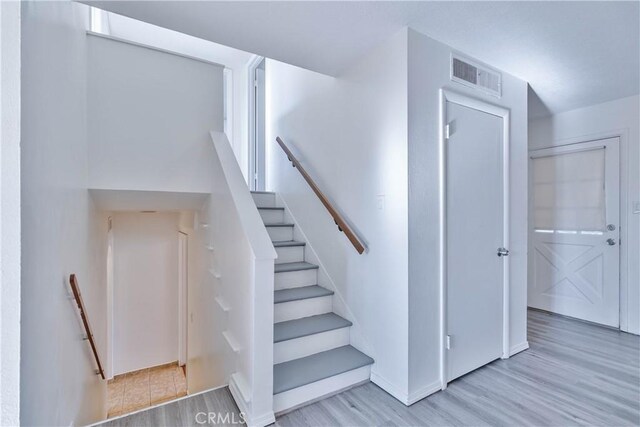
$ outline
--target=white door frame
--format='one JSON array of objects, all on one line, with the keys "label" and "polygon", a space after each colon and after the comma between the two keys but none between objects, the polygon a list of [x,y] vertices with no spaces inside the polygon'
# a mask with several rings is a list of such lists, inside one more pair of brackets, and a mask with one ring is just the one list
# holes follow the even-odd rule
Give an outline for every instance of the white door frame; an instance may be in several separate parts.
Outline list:
[{"label": "white door frame", "polygon": [[247,85],[248,101],[248,172],[247,176],[250,190],[256,190],[255,165],[255,152],[256,148],[255,127],[256,129],[255,116],[256,112],[255,105],[255,79],[256,69],[258,68],[265,58],[261,56],[254,55],[249,62],[247,66],[248,86]]},{"label": "white door frame", "polygon": [[178,362],[181,367],[187,363],[187,312],[188,267],[188,234],[179,230],[178,235],[178,311]]},{"label": "white door frame", "polygon": [[[509,198],[510,178],[509,173],[510,113],[509,109],[448,89],[442,88],[440,92],[440,106],[439,153],[439,192],[440,196],[439,205],[439,247],[440,264],[439,266],[440,296],[440,371],[441,389],[447,389],[447,359],[446,351],[447,323],[447,264],[446,260],[447,224],[446,198],[447,180],[446,127],[447,123],[446,104],[449,102],[497,116],[503,119],[503,247],[508,248],[510,240],[509,233],[510,218],[509,213]],[[509,257],[503,257],[503,331],[502,359],[509,359]]]},{"label": "white door frame", "polygon": [[107,379],[112,379],[114,375],[113,363],[114,361],[114,341],[113,337],[114,309],[113,305],[114,303],[114,248],[113,225],[113,220],[110,215],[108,218],[107,245],[106,272],[107,296],[107,341],[106,345],[107,349],[106,368],[106,375]]},{"label": "white door frame", "polygon": [[233,112],[234,106],[233,73],[233,69],[225,67],[223,71],[223,95],[224,109],[223,107],[224,115],[224,132],[227,136],[230,143],[234,147],[234,116]]}]

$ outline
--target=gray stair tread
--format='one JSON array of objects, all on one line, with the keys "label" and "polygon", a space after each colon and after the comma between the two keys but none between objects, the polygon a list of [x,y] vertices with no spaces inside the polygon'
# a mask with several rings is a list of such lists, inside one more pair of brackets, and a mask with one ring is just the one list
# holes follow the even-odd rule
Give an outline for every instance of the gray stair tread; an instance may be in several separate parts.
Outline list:
[{"label": "gray stair tread", "polygon": [[295,225],[292,223],[265,223],[265,226],[268,227],[292,227]]},{"label": "gray stair tread", "polygon": [[325,296],[333,295],[335,292],[317,285],[278,290],[274,292],[274,303],[281,303]]},{"label": "gray stair tread", "polygon": [[274,387],[274,394],[280,393],[337,375],[374,363],[373,359],[349,345],[319,353],[309,356],[274,365],[274,373],[273,377]]},{"label": "gray stair tread", "polygon": [[276,241],[272,242],[274,247],[286,247],[301,246],[305,246],[306,244],[307,243],[303,242],[291,240],[292,241]]},{"label": "gray stair tread", "polygon": [[275,192],[263,191],[251,191],[252,194],[276,194]]},{"label": "gray stair tread", "polygon": [[323,314],[275,323],[274,326],[274,341],[275,343],[333,330],[351,326],[351,322],[341,317],[334,313]]},{"label": "gray stair tread", "polygon": [[288,272],[313,269],[318,269],[318,266],[310,263],[304,262],[294,262],[290,263],[283,263],[274,265],[274,273]]},{"label": "gray stair tread", "polygon": [[284,207],[258,207],[258,210],[284,210]]}]

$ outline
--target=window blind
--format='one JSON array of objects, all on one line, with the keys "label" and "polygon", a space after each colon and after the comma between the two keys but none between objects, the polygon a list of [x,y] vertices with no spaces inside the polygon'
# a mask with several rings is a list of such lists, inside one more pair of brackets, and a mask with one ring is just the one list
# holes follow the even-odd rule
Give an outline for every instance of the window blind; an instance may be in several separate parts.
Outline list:
[{"label": "window blind", "polygon": [[604,230],[606,218],[605,213],[605,148],[593,149],[593,150],[565,153],[543,157],[533,158],[534,227],[538,229],[555,230]]}]

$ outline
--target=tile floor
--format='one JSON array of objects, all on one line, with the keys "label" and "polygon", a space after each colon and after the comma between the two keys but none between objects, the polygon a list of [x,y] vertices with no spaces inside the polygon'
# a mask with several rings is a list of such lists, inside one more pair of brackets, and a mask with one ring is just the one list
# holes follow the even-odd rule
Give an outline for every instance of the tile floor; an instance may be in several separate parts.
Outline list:
[{"label": "tile floor", "polygon": [[187,395],[186,380],[183,368],[176,363],[141,370],[119,375],[108,382],[108,393],[109,405],[108,418],[118,416]]}]

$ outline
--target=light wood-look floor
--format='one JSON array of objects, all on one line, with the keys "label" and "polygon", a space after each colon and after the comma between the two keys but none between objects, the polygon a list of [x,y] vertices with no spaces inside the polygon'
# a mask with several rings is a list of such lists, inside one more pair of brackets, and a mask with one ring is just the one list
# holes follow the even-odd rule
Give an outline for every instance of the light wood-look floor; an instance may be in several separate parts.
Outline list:
[{"label": "light wood-look floor", "polygon": [[[438,426],[513,426],[517,425],[554,426],[588,425],[613,426],[640,425],[640,337],[536,311],[529,311],[529,337],[530,349],[507,360],[496,361],[451,383],[445,391],[436,393],[407,408],[371,382],[279,417],[275,423],[279,426],[379,426],[383,425]],[[238,420],[238,410],[227,389],[223,388],[109,422],[105,426],[184,426],[199,425],[194,418],[197,412],[233,412]]]}]

